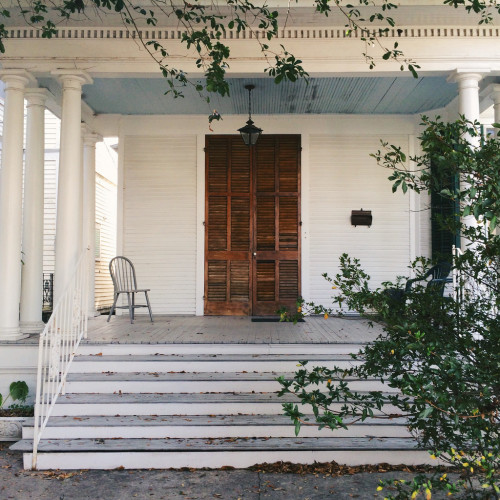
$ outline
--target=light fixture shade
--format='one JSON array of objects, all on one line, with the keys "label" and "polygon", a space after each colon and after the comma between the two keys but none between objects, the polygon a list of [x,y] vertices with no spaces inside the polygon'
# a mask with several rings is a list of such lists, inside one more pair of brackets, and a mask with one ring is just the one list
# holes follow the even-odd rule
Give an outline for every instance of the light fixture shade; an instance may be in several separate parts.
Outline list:
[{"label": "light fixture shade", "polygon": [[251,92],[256,86],[249,84],[244,86],[247,91],[248,89],[248,96],[249,116],[248,120],[245,126],[239,129],[238,129],[244,142],[248,146],[254,146],[263,130],[255,126],[251,116]]},{"label": "light fixture shade", "polygon": [[250,119],[245,123],[247,123],[243,128],[238,129],[244,142],[246,146],[251,146],[255,145],[263,130],[255,126],[253,121]]}]

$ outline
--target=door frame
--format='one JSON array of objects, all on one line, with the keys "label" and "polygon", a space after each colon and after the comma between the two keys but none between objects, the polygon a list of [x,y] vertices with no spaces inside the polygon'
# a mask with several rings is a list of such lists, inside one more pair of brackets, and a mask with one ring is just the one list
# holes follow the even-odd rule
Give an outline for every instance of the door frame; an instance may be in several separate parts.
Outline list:
[{"label": "door frame", "polygon": [[[207,238],[206,223],[208,215],[207,211],[208,207],[207,186],[208,154],[206,148],[209,138],[222,137],[240,137],[236,134],[219,134],[215,135],[198,135],[198,169],[197,177],[198,187],[197,191],[198,205],[197,214],[201,229],[198,233],[198,237],[197,282],[197,303],[196,307],[197,315],[205,315],[205,310],[207,287]],[[303,176],[303,134],[281,134],[266,134],[266,136],[277,137],[284,137],[297,136],[299,141],[298,148],[298,171],[297,175],[298,205],[297,250],[292,252],[297,254],[298,268],[298,295],[303,296],[303,276],[304,268],[302,254],[306,246],[303,241],[304,236],[303,225],[304,213],[303,215],[304,180],[308,178]],[[254,254],[254,248],[251,248],[249,287],[249,316],[253,316],[256,297],[255,279],[256,269]],[[251,208],[255,209],[257,197],[254,153],[252,150],[251,157],[252,164],[251,193]],[[253,245],[256,237],[255,210],[252,210],[250,226],[250,235]],[[279,283],[279,266],[278,264],[275,278]],[[277,211],[275,216],[277,221],[280,213]],[[278,169],[275,174],[278,178]],[[265,314],[274,314],[274,311]],[[234,315],[230,311],[228,315]],[[283,253],[288,251],[283,249]]]}]

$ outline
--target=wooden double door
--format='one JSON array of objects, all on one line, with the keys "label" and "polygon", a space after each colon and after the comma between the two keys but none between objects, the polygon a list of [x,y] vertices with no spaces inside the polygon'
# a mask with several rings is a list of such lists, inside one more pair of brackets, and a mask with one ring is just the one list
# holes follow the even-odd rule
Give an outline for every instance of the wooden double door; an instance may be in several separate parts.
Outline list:
[{"label": "wooden double door", "polygon": [[300,135],[265,135],[260,137],[256,146],[251,147],[245,146],[240,136],[207,136],[206,143],[205,290],[205,315],[273,315],[280,306],[294,307],[300,292]]}]

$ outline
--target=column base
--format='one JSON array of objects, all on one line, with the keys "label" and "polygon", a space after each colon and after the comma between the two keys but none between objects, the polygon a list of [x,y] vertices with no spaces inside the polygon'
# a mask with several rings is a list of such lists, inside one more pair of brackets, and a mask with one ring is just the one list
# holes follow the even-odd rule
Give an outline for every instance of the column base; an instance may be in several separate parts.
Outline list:
[{"label": "column base", "polygon": [[22,333],[31,335],[36,334],[40,334],[43,330],[45,328],[45,324],[41,321],[21,321],[20,324],[20,329]]},{"label": "column base", "polygon": [[21,333],[20,327],[0,327],[0,341],[15,341],[27,338],[30,335]]}]

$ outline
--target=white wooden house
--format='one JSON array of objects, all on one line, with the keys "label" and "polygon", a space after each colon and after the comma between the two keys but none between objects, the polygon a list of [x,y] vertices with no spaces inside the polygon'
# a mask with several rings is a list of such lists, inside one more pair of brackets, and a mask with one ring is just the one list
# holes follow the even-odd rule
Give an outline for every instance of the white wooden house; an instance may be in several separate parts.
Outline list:
[{"label": "white wooden house", "polygon": [[[262,73],[267,63],[259,54],[254,36],[243,37],[228,29],[226,41],[231,49],[229,75],[230,97],[213,99],[209,107],[187,89],[185,99],[173,100],[155,64],[122,25],[112,18],[62,26],[56,39],[42,40],[38,31],[12,19],[0,76],[6,84],[5,128],[0,198],[0,301],[4,310],[0,318],[0,356],[27,351],[19,325],[21,213],[22,197],[19,150],[22,146],[22,98],[35,107],[49,106],[61,116],[55,273],[56,298],[61,298],[84,248],[92,246],[93,218],[89,218],[93,189],[83,176],[94,170],[95,143],[102,137],[118,137],[117,219],[117,253],[134,261],[141,285],[150,288],[154,315],[231,316],[270,315],[282,304],[292,305],[298,296],[327,304],[332,293],[320,274],[335,274],[339,255],[345,251],[360,258],[375,284],[406,274],[408,262],[418,255],[431,255],[431,229],[428,200],[425,196],[393,194],[385,173],[369,155],[379,149],[380,139],[401,145],[408,153],[417,153],[421,113],[453,120],[460,114],[489,123],[500,122],[500,29],[497,24],[479,26],[477,18],[433,0],[407,2],[394,14],[399,29],[388,30],[388,43],[397,40],[405,54],[420,64],[418,79],[399,71],[399,64],[383,60],[375,51],[377,66],[370,71],[362,55],[364,44],[358,37],[347,37],[341,17],[313,15],[307,2],[298,2],[286,24],[280,27],[279,42],[300,59],[311,76],[308,86],[304,81],[276,85]],[[182,47],[180,27],[165,18],[157,27],[143,28],[144,40],[159,39],[167,42],[173,65],[180,66],[192,79],[203,78],[195,66],[195,56]],[[253,84],[253,120],[264,132],[254,148],[244,146],[237,132],[248,118],[248,84]],[[352,210],[372,210],[372,226],[353,226],[350,221]],[[208,130],[207,115],[215,108],[224,116]],[[35,111],[27,126],[41,129]],[[34,367],[35,347],[23,363]],[[100,283],[98,279],[87,293],[98,295]],[[37,151],[37,140],[27,141],[27,149]],[[286,3],[278,0],[269,3],[283,9]],[[82,153],[81,123],[86,124]]]}]

